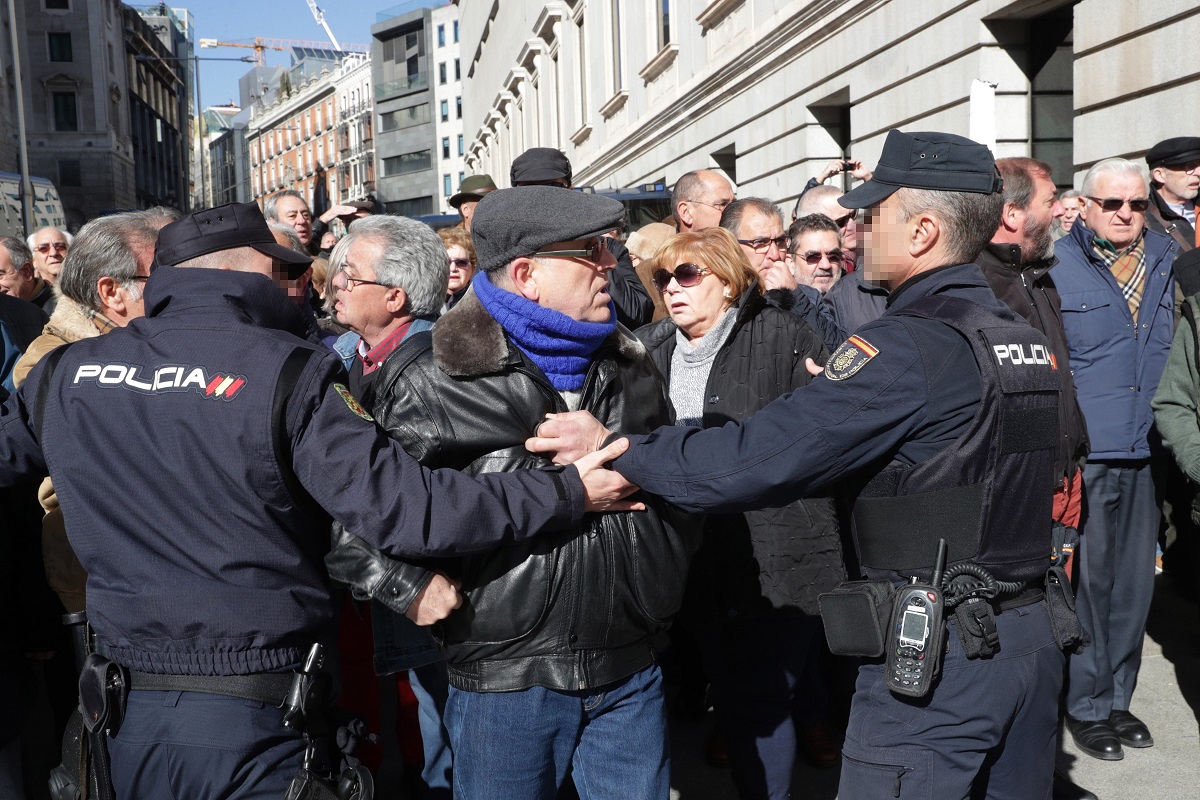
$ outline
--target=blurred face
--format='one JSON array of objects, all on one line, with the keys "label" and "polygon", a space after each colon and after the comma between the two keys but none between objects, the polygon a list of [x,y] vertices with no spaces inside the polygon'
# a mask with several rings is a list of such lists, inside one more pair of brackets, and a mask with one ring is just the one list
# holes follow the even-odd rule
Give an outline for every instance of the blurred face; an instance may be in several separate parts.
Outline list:
[{"label": "blurred face", "polygon": [[879,204],[868,209],[863,229],[863,279],[877,285],[895,289],[906,277],[911,260],[906,247],[906,234],[907,225],[899,221],[898,202],[894,193]]},{"label": "blurred face", "polygon": [[[605,248],[598,263],[592,261],[590,257],[575,257],[539,256],[531,260],[532,266],[530,280],[536,290],[536,302],[540,305],[560,312],[577,321],[592,322],[606,322],[610,320],[609,276],[617,262]],[[553,243],[545,247],[541,251],[590,249],[598,241],[594,238]]]},{"label": "blurred face", "polygon": [[458,210],[463,220],[464,228],[469,232],[471,228],[471,222],[476,207],[479,201],[475,199],[466,200],[460,204]]},{"label": "blurred face", "polygon": [[1083,198],[1075,196],[1071,197],[1062,198],[1060,202],[1063,208],[1063,213],[1060,219],[1060,226],[1064,232],[1069,232],[1082,210],[1083,202]]},{"label": "blurred face", "polygon": [[357,237],[352,241],[346,253],[344,264],[331,281],[336,290],[333,311],[338,322],[361,335],[368,344],[373,346],[378,340],[378,334],[394,322],[396,317],[384,306],[390,293],[397,290],[376,284],[377,276],[374,267],[383,256],[383,244],[370,238]]},{"label": "blurred face", "polygon": [[453,245],[446,248],[449,261],[449,278],[448,293],[453,294],[461,290],[470,282],[474,275],[475,269],[470,260],[468,252],[462,246]]},{"label": "blurred face", "polygon": [[727,284],[700,261],[679,260],[671,268],[671,273],[682,264],[691,263],[703,270],[700,281],[693,286],[683,287],[673,275],[663,290],[663,301],[673,322],[692,341],[698,340],[713,328],[727,309],[728,303],[725,294]]},{"label": "blurred face", "polygon": [[[1147,186],[1139,175],[1128,173],[1106,173],[1098,176],[1093,185],[1094,199],[1087,199],[1081,216],[1084,222],[1097,236],[1107,240],[1120,250],[1127,247],[1137,240],[1145,225],[1145,212],[1134,211],[1128,201],[1147,198]],[[1123,201],[1117,210],[1105,211],[1101,202],[1096,201],[1119,200]]]},{"label": "blurred face", "polygon": [[774,215],[767,215],[751,210],[742,217],[736,236],[751,266],[759,275],[760,282],[768,289],[782,288],[795,289],[796,279],[786,259],[786,244],[780,243],[784,236],[782,221]]},{"label": "blurred face", "polygon": [[842,274],[843,264],[843,254],[837,234],[831,231],[820,230],[803,232],[791,245],[790,259],[799,283],[814,287],[823,294],[829,290]]},{"label": "blurred face", "polygon": [[0,294],[8,294],[28,301],[33,295],[35,286],[34,273],[32,264],[27,264],[18,269],[13,264],[7,248],[0,246]]},{"label": "blurred face", "polygon": [[1022,240],[1021,245],[1023,260],[1028,263],[1042,259],[1049,255],[1052,245],[1052,237],[1050,231],[1053,220],[1062,216],[1064,209],[1056,194],[1056,187],[1048,177],[1034,173],[1034,191],[1028,208],[1023,210]]},{"label": "blurred face", "polygon": [[54,228],[43,228],[35,233],[32,251],[35,273],[52,285],[56,285],[63,261],[68,249],[68,244],[63,233]]},{"label": "blurred face", "polygon": [[[307,290],[311,277],[311,267],[299,278],[295,280],[290,280],[284,277],[281,284],[291,299],[300,306],[306,299]],[[293,242],[284,234],[275,232],[273,235],[277,244],[293,250]]]},{"label": "blurred face", "polygon": [[277,203],[276,210],[278,221],[294,228],[299,235],[303,245],[307,247],[311,241],[313,232],[312,221],[312,215],[306,202],[299,198],[289,196],[281,198]]},{"label": "blurred face", "polygon": [[1200,193],[1200,158],[1185,163],[1162,166],[1154,169],[1152,174],[1155,180],[1161,184],[1160,193],[1168,202],[1178,206],[1186,201],[1194,201]]}]

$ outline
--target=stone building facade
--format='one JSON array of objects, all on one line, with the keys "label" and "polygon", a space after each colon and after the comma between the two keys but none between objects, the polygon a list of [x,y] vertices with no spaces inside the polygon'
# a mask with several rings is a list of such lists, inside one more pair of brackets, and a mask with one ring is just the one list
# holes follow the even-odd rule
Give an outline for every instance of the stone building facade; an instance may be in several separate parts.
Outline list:
[{"label": "stone building facade", "polygon": [[1200,132],[1200,79],[1190,47],[1200,35],[1200,7],[1192,0],[944,0],[549,0],[460,0],[468,172],[488,172],[503,186],[512,158],[530,146],[559,146],[572,160],[578,185],[625,188],[664,179],[669,186],[685,171],[708,167],[728,174],[741,196],[760,195],[787,204],[831,159],[853,157],[874,165],[888,129],[944,130],[989,142],[998,156],[1031,155],[1050,161],[1061,184],[1070,186],[1094,162],[1109,156],[1141,157],[1157,140]]}]

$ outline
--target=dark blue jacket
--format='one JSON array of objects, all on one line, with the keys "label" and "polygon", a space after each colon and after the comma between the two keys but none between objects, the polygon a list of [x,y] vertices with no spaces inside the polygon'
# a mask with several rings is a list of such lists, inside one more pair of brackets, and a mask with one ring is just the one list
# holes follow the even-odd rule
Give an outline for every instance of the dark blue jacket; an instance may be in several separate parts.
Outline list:
[{"label": "dark blue jacket", "polygon": [[48,320],[46,313],[34,304],[9,295],[0,295],[0,401],[14,389],[12,373],[14,366],[27,347],[39,336]]},{"label": "dark blue jacket", "polygon": [[1168,236],[1150,231],[1145,232],[1146,278],[1136,326],[1113,275],[1093,250],[1094,232],[1077,223],[1067,235],[1055,243],[1055,254],[1060,262],[1050,272],[1058,290],[1078,401],[1085,417],[1093,460],[1150,458],[1148,436],[1153,420],[1151,405],[1173,340],[1175,284],[1171,266],[1179,247]]},{"label": "dark blue jacket", "polygon": [[[578,525],[582,517],[582,488],[574,472],[528,471],[472,479],[453,471],[429,471],[412,459],[366,416],[344,387],[345,374],[334,352],[298,339],[305,327],[296,306],[267,277],[239,272],[160,267],[146,286],[147,317],[109,334],[65,347],[50,380],[41,378],[55,357],[44,359],[0,412],[0,485],[50,469],[73,546],[88,574],[88,610],[102,653],[141,671],[192,674],[228,674],[278,670],[292,666],[332,622],[328,581],[321,558],[329,546],[329,513],[376,547],[395,556],[462,555],[525,539],[541,531]],[[279,379],[287,363],[301,364],[290,397]]]},{"label": "dark blue jacket", "polygon": [[[945,295],[972,300],[1006,320],[1019,318],[998,300],[975,264],[942,267],[909,280],[890,295],[887,313],[856,331],[860,353],[876,352],[852,374],[835,381],[822,377],[772,402],[747,419],[708,429],[666,427],[644,436],[631,436],[631,449],[613,463],[616,469],[640,487],[688,510],[737,511],[780,505],[829,490],[837,482],[854,475],[865,481],[893,460],[905,464],[920,464],[945,448],[968,429],[979,405],[981,390],[980,373],[970,346],[957,332],[940,322],[921,320],[904,324],[890,315],[921,297]],[[836,352],[827,363],[826,376],[832,373],[839,357]]]}]

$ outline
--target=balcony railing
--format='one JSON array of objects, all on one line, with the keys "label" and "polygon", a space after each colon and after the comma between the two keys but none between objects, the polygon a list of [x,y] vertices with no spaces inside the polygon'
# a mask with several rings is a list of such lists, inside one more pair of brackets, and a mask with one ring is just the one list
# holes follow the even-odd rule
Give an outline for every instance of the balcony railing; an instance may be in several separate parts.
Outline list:
[{"label": "balcony railing", "polygon": [[419,72],[407,78],[387,82],[377,85],[375,89],[375,101],[379,102],[391,97],[409,92],[428,88],[428,74],[424,72]]},{"label": "balcony railing", "polygon": [[372,109],[372,104],[365,101],[359,101],[359,102],[351,104],[339,111],[339,121],[344,123],[356,118],[364,114],[369,114]]}]

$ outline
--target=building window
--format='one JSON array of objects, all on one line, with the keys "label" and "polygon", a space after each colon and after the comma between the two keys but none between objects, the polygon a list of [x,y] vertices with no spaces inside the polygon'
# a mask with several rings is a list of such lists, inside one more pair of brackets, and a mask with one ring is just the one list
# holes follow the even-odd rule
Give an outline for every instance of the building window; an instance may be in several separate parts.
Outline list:
[{"label": "building window", "polygon": [[443,194],[448,197],[452,194],[451,185],[451,174],[443,174]]},{"label": "building window", "polygon": [[61,160],[58,162],[59,170],[59,186],[82,187],[81,161],[77,160]]},{"label": "building window", "polygon": [[398,214],[402,216],[414,217],[433,213],[433,197],[427,196],[391,202],[387,204],[385,211],[390,214]]},{"label": "building window", "polygon": [[458,176],[459,184],[461,185],[465,177],[465,172],[464,172],[459,171]]},{"label": "building window", "polygon": [[49,59],[52,62],[73,62],[72,41],[70,33],[61,33],[51,32],[47,34],[48,43]]},{"label": "building window", "polygon": [[457,139],[457,152],[460,157],[464,155],[464,138],[463,134],[458,134]]},{"label": "building window", "polygon": [[670,4],[669,0],[656,0],[659,6],[655,13],[655,25],[657,37],[657,49],[660,50],[671,42],[670,19],[669,8]]},{"label": "building window", "polygon": [[461,96],[456,98],[456,119],[462,119],[462,100]]},{"label": "building window", "polygon": [[77,112],[77,99],[74,92],[52,92],[54,127],[56,131],[79,131]]},{"label": "building window", "polygon": [[44,0],[44,8],[47,10],[70,10],[70,0]]},{"label": "building window", "polygon": [[621,30],[622,19],[621,10],[621,0],[611,0],[610,22],[612,55],[611,61],[612,69],[612,80],[614,93],[623,89],[622,61],[623,55],[622,51]]},{"label": "building window", "polygon": [[585,18],[581,13],[576,25],[579,61],[579,118],[581,126],[587,122],[588,116],[588,78],[589,66],[587,58],[587,45],[585,23]]},{"label": "building window", "polygon": [[442,158],[446,159],[450,158],[450,141],[449,137],[443,137],[441,141],[442,141]]},{"label": "building window", "polygon": [[453,23],[453,42],[458,44],[459,40],[459,23],[456,19]]},{"label": "building window", "polygon": [[454,61],[454,79],[457,81],[461,80],[460,60],[457,57]]},{"label": "building window", "polygon": [[445,25],[440,23],[437,27],[437,47],[444,47],[446,43],[445,38]]},{"label": "building window", "polygon": [[449,105],[448,100],[443,99],[440,104],[441,122],[449,122]]},{"label": "building window", "polygon": [[444,62],[439,64],[439,82],[442,86],[447,83],[447,64]]},{"label": "building window", "polygon": [[431,151],[423,150],[383,159],[382,164],[384,177],[406,174],[430,169],[432,165]]},{"label": "building window", "polygon": [[418,105],[389,112],[380,115],[380,132],[386,132],[431,122],[429,103],[424,103]]}]

